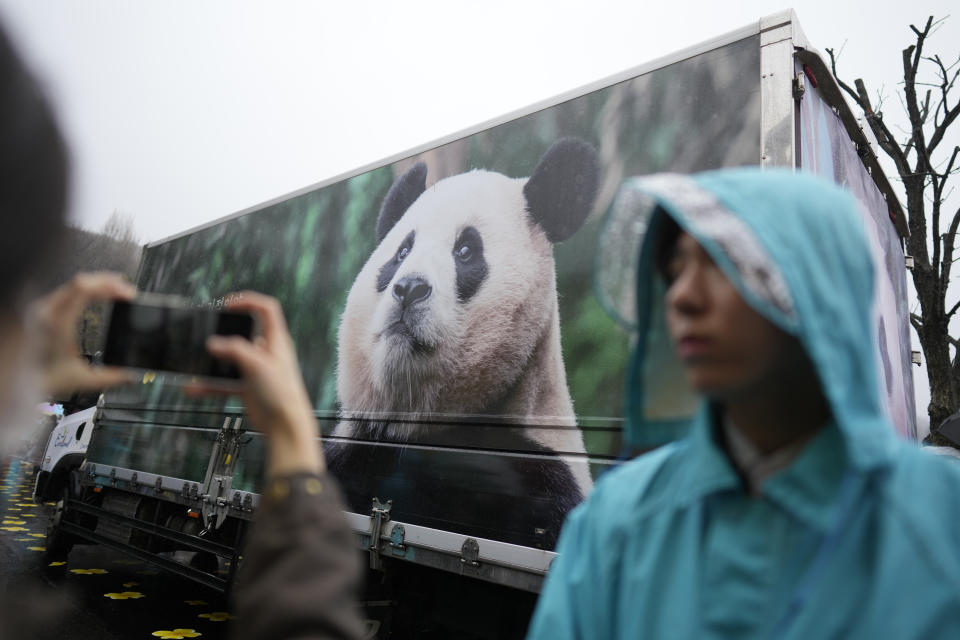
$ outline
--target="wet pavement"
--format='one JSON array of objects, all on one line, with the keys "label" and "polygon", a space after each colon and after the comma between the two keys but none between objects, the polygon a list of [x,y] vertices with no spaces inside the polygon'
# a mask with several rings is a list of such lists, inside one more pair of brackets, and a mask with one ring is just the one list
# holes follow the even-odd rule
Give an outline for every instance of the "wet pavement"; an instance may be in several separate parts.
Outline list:
[{"label": "wet pavement", "polygon": [[45,554],[45,538],[53,503],[38,505],[32,501],[33,474],[31,465],[15,460],[4,460],[0,470],[0,585],[0,627],[4,640],[55,638],[59,640],[126,640],[140,638],[201,638],[208,640],[227,638],[230,616],[226,595],[181,577],[163,572],[146,563],[117,551],[95,545],[76,545],[65,563],[50,563]]}]

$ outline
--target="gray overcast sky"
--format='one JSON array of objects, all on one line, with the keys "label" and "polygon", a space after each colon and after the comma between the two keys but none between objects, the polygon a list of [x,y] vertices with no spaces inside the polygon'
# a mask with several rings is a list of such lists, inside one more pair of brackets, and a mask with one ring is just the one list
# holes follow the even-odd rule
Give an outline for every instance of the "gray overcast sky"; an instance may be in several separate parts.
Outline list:
[{"label": "gray overcast sky", "polygon": [[[541,1],[271,2],[160,0],[0,0],[0,16],[54,99],[75,157],[75,174],[71,218],[84,227],[96,229],[116,210],[133,214],[139,237],[149,242],[248,207],[736,29],[792,5],[753,0],[739,2]],[[874,92],[885,85],[891,95],[885,109],[888,115],[901,111],[893,92],[901,75],[900,51],[913,40],[908,24],[922,24],[928,15],[945,16],[954,2],[935,0],[853,2],[797,0],[792,4],[810,41],[818,48],[845,46],[840,63],[841,76],[862,77]],[[946,22],[928,47],[954,60],[960,41],[960,15]],[[925,378],[917,378],[919,413],[925,413],[927,395]]]}]

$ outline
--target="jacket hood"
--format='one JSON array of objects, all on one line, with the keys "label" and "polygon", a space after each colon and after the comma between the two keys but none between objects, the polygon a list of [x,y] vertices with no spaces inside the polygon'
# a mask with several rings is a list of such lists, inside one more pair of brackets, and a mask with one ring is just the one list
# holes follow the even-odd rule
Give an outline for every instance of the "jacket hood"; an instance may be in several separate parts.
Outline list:
[{"label": "jacket hood", "polygon": [[892,454],[895,439],[882,402],[876,363],[877,338],[873,318],[874,267],[857,201],[838,186],[809,174],[746,167],[692,175],[660,174],[626,180],[607,216],[598,253],[597,278],[598,296],[615,318],[636,331],[636,341],[627,376],[625,445],[650,448],[685,436],[703,402],[689,387],[665,327],[664,300],[665,284],[654,265],[655,244],[666,215],[697,240],[753,309],[800,341],[814,365],[853,464],[864,469],[885,462]]}]

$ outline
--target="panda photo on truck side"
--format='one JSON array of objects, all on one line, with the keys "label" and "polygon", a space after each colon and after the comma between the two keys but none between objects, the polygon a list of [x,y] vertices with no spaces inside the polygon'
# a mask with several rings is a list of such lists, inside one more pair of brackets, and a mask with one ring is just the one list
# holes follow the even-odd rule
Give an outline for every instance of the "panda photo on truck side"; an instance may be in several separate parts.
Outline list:
[{"label": "panda photo on truck side", "polygon": [[[519,496],[532,497],[517,505],[522,514],[492,503],[482,519],[494,530],[501,527],[540,533],[542,542],[551,546],[567,511],[580,502],[592,486],[582,434],[577,426],[562,356],[553,245],[569,238],[581,227],[593,207],[599,181],[599,160],[593,146],[569,137],[555,142],[543,155],[529,178],[511,178],[493,171],[475,170],[442,179],[426,189],[427,166],[421,161],[397,178],[383,200],[376,226],[378,245],[354,280],[339,326],[337,382],[341,419],[325,444],[331,471],[340,478],[353,508],[368,511],[371,497],[392,498],[395,510],[416,500],[438,513],[438,503],[448,503],[451,509],[478,509],[476,501],[458,491],[456,476],[463,476],[463,491],[499,495],[476,484],[493,478]],[[451,470],[453,453],[413,462],[415,445],[530,453],[526,456],[458,456],[470,469]],[[368,446],[387,442],[397,446]]]}]

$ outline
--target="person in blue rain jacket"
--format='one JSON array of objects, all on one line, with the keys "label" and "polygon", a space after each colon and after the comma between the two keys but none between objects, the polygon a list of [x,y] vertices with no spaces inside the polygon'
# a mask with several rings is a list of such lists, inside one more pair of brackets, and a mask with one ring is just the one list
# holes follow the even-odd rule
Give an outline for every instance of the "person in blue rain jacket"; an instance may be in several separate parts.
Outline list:
[{"label": "person in blue rain jacket", "polygon": [[636,240],[640,255],[627,261],[636,290],[633,324],[637,334],[628,378],[626,439],[631,446],[653,450],[603,475],[588,500],[569,515],[529,631],[529,639],[684,638],[960,638],[960,465],[922,452],[897,436],[884,411],[877,375],[873,298],[874,269],[856,201],[840,187],[803,173],[734,169],[689,176],[659,175],[629,180],[608,217],[606,235],[620,243]]}]

